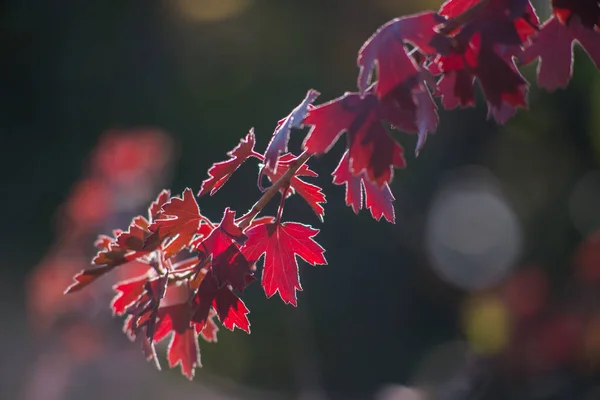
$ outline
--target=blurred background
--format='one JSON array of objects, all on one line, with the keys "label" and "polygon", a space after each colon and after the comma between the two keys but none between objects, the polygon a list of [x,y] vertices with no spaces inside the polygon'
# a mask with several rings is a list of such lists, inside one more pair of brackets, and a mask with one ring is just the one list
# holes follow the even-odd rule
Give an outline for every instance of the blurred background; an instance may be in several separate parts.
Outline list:
[{"label": "blurred background", "polygon": [[[234,399],[374,399],[382,400],[469,399],[600,399],[600,235],[594,235],[600,226],[600,75],[580,48],[575,51],[575,75],[568,89],[549,94],[531,86],[530,106],[502,128],[487,120],[483,100],[477,109],[441,111],[441,126],[417,159],[412,156],[416,137],[397,134],[406,151],[408,168],[397,172],[391,187],[396,199],[396,225],[374,221],[365,210],[357,217],[344,203],[344,188],[332,185],[330,176],[343,150],[343,143],[334,147],[331,156],[310,161],[328,198],[323,226],[302,199],[290,199],[285,216],[322,229],[317,239],[327,251],[328,266],[315,268],[300,263],[302,287],[298,308],[283,305],[276,297],[267,301],[259,284],[252,285],[243,297],[251,311],[252,335],[220,329],[218,343],[201,343],[203,367],[191,384],[174,369],[158,373],[121,332],[121,321],[112,317],[108,306],[118,273],[75,295],[62,297],[73,273],[90,265],[95,235],[126,227],[133,216],[142,213],[163,186],[179,194],[188,186],[197,192],[209,166],[218,161],[254,126],[260,151],[264,150],[277,121],[289,113],[310,87],[320,90],[322,103],[356,87],[356,52],[377,27],[394,17],[439,6],[441,1],[375,0],[209,0],[57,2],[6,0],[0,4],[0,161],[3,173],[0,278],[0,390],[2,399]],[[216,196],[199,201],[204,214],[217,221],[226,205],[244,213],[258,197],[255,165],[245,165]],[[537,10],[543,19],[549,15],[548,5],[540,1]],[[303,135],[295,132],[291,148],[297,152]],[[534,82],[534,64],[522,70]]]}]

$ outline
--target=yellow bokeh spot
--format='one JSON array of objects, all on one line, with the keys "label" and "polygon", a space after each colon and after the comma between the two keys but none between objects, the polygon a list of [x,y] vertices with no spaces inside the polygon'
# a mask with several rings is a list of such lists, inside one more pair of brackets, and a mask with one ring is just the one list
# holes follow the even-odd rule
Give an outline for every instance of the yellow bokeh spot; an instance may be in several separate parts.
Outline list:
[{"label": "yellow bokeh spot", "polygon": [[186,18],[197,21],[219,21],[234,17],[248,9],[252,4],[252,0],[177,0],[177,5],[180,12]]},{"label": "yellow bokeh spot", "polygon": [[467,339],[475,351],[481,354],[489,355],[497,353],[504,349],[507,345],[510,339],[510,314],[505,304],[497,298],[491,295],[475,296],[467,301],[464,309],[463,320],[464,328]]}]

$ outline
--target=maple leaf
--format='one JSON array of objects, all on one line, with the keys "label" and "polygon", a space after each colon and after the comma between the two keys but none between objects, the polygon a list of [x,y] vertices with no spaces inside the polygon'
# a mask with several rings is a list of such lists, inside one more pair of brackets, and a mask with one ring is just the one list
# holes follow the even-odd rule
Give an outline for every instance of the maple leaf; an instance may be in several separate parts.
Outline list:
[{"label": "maple leaf", "polygon": [[113,289],[118,293],[112,300],[110,305],[114,315],[124,315],[128,307],[138,300],[143,294],[145,289],[145,285],[148,280],[148,276],[144,275],[144,276],[133,278],[132,279],[120,282],[113,286]]},{"label": "maple leaf", "polygon": [[[297,192],[310,206],[322,222],[324,215],[324,209],[323,204],[326,203],[326,198],[320,187],[300,179],[301,176],[312,177],[318,177],[318,174],[312,170],[304,163],[297,171],[291,179],[289,184],[290,190],[281,189],[281,191],[286,193],[287,198]],[[268,170],[261,170],[268,177],[271,182],[276,182],[288,171],[291,164],[296,158],[293,154],[287,153],[279,158],[279,167],[276,172]]]},{"label": "maple leaf", "polygon": [[344,132],[347,134],[351,172],[356,176],[364,171],[368,180],[374,182],[380,187],[392,180],[394,167],[405,168],[405,163],[402,146],[392,139],[384,127],[382,120],[387,121],[397,128],[410,132],[418,132],[414,110],[404,110],[386,102],[380,102],[374,94],[368,92],[364,97],[357,93],[347,93],[342,96],[331,101],[320,105],[311,110],[304,123],[312,127],[304,141],[303,147],[312,154],[321,154],[327,152]]},{"label": "maple leaf", "polygon": [[175,305],[160,308],[159,313],[159,317],[167,327],[162,330],[169,328],[173,331],[167,352],[167,359],[170,367],[173,368],[179,364],[183,375],[192,380],[194,376],[195,367],[201,367],[200,352],[196,329],[192,324],[190,319],[191,315],[191,308],[188,303],[183,303]]},{"label": "maple leaf", "polygon": [[553,12],[556,17],[564,24],[569,24],[571,19],[576,16],[579,17],[580,24],[589,29],[600,26],[600,3],[596,0],[552,0]]},{"label": "maple leaf", "polygon": [[597,68],[600,68],[600,32],[587,28],[581,24],[578,14],[573,16],[566,25],[561,23],[559,19],[553,17],[546,21],[537,35],[533,36],[530,43],[520,56],[521,63],[527,64],[538,58],[540,59],[538,66],[538,85],[549,91],[553,91],[558,88],[565,88],[572,77],[573,69],[573,45],[576,40],[588,54]]},{"label": "maple leaf", "polygon": [[200,334],[206,342],[217,342],[217,334],[219,329],[214,319],[217,315],[215,311],[211,309],[207,318],[203,327],[200,327],[199,324],[195,324],[196,328],[196,332]]},{"label": "maple leaf", "polygon": [[203,278],[193,299],[194,312],[191,319],[194,323],[199,324],[199,328],[204,329],[211,315],[209,310],[214,309],[221,323],[228,329],[233,331],[236,326],[249,334],[250,332],[250,323],[247,317],[249,310],[241,299],[227,286],[220,287],[211,270]]},{"label": "maple leaf", "polygon": [[184,247],[189,246],[199,228],[203,218],[200,211],[191,189],[187,188],[183,193],[182,198],[173,197],[163,205],[155,220],[148,228],[153,233],[147,237],[144,242],[143,249],[154,249],[167,239],[171,239],[163,248],[164,257],[169,258],[181,251]]},{"label": "maple leaf", "polygon": [[381,188],[370,182],[364,179],[364,175],[358,176],[353,176],[349,169],[349,159],[348,152],[345,152],[333,174],[333,183],[339,185],[346,185],[346,192],[345,197],[346,205],[351,207],[356,214],[363,206],[363,189],[365,194],[365,203],[374,219],[378,221],[383,217],[390,222],[395,223],[395,214],[392,202],[395,200],[387,183]]},{"label": "maple leaf", "polygon": [[264,253],[265,255],[261,282],[268,299],[278,292],[282,300],[287,304],[297,305],[296,291],[302,290],[299,280],[297,255],[313,266],[327,264],[324,254],[324,249],[312,238],[320,231],[309,226],[294,222],[284,223],[267,223],[254,226],[246,232],[248,239],[242,250],[249,260],[258,260]]},{"label": "maple leaf", "polygon": [[254,152],[255,138],[254,130],[252,128],[247,135],[242,139],[236,147],[227,153],[230,159],[225,161],[213,164],[208,171],[209,177],[202,182],[198,196],[202,196],[208,193],[212,196],[224,185],[231,176],[248,158],[252,156]]},{"label": "maple leaf", "polygon": [[[442,103],[447,109],[459,105],[463,107],[475,105],[473,85],[476,78],[485,96],[488,106],[488,117],[492,116],[500,123],[505,123],[509,117],[515,114],[517,107],[526,107],[527,82],[517,69],[512,58],[518,52],[526,39],[534,33],[539,22],[534,10],[528,0],[493,0],[486,3],[485,7],[466,22],[452,37],[454,44],[450,54],[437,56],[429,71],[443,75],[436,94],[442,96]],[[472,0],[450,0],[443,5],[439,13],[449,18],[455,17],[475,4]]]},{"label": "maple leaf", "polygon": [[79,291],[91,284],[97,279],[118,267],[129,263],[145,255],[149,252],[142,250],[140,245],[148,235],[146,229],[148,225],[144,217],[139,216],[134,218],[127,231],[115,231],[115,239],[101,234],[95,244],[100,250],[91,262],[98,267],[83,270],[77,273],[73,278],[74,282],[65,290],[65,294]]},{"label": "maple leaf", "polygon": [[251,265],[239,250],[238,245],[243,244],[246,239],[246,237],[242,231],[235,223],[235,212],[226,207],[221,223],[196,247],[212,258],[212,270],[215,278],[220,286],[228,284],[232,285],[237,291],[243,291],[246,285],[246,276],[252,274]]},{"label": "maple leaf", "polygon": [[320,94],[317,90],[310,89],[301,103],[286,117],[278,122],[277,128],[274,132],[265,152],[264,159],[264,164],[267,169],[276,173],[279,155],[286,152],[291,130],[293,128],[301,128],[305,117],[308,111],[312,108],[312,104]]},{"label": "maple leaf", "polygon": [[359,51],[357,63],[360,68],[358,79],[358,88],[361,95],[366,92],[370,82],[373,69],[377,69],[378,80],[375,91],[378,97],[382,99],[398,86],[404,86],[404,90],[410,90],[414,84],[413,79],[419,72],[418,66],[412,57],[407,54],[405,42],[409,42],[419,50],[427,54],[450,51],[450,43],[448,39],[433,29],[446,19],[431,11],[391,20],[381,27],[366,41]]},{"label": "maple leaf", "polygon": [[163,189],[159,194],[156,200],[152,202],[148,209],[148,220],[151,224],[157,217],[161,211],[163,205],[169,201],[171,197],[171,190]]}]

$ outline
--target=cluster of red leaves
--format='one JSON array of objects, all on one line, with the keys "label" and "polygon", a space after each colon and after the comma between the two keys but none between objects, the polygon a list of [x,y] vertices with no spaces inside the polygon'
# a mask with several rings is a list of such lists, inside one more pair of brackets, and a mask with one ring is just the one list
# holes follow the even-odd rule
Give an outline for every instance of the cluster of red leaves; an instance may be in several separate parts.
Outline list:
[{"label": "cluster of red leaves", "polygon": [[[346,134],[347,148],[333,174],[333,183],[346,186],[346,204],[356,212],[366,205],[374,218],[395,222],[392,193],[389,186],[395,169],[406,166],[403,148],[389,133],[393,129],[417,135],[416,154],[422,149],[429,133],[436,131],[439,120],[434,96],[440,97],[444,108],[475,106],[474,83],[478,81],[488,104],[488,115],[503,123],[516,112],[517,106],[526,107],[528,84],[517,68],[515,60],[525,63],[541,57],[539,84],[549,89],[565,85],[571,76],[571,44],[577,39],[597,63],[600,56],[598,33],[598,4],[597,0],[553,1],[555,16],[541,26],[529,0],[449,0],[437,11],[429,11],[393,20],[380,27],[358,53],[358,90],[317,106],[312,105],[320,93],[310,89],[300,104],[278,123],[264,155],[255,150],[255,136],[252,129],[229,154],[229,159],[212,165],[197,196],[214,195],[244,162],[253,157],[261,162],[257,186],[264,194],[248,213],[236,220],[235,212],[226,207],[222,220],[217,224],[202,215],[190,188],[179,198],[164,190],[150,207],[148,218],[136,217],[126,232],[116,231],[113,238],[102,236],[97,243],[101,250],[93,261],[96,267],[78,274],[68,292],[77,291],[111,270],[135,262],[148,264],[147,274],[115,286],[118,294],[112,304],[115,315],[127,315],[124,329],[130,337],[141,341],[148,357],[155,359],[154,345],[172,332],[167,356],[170,366],[181,365],[182,372],[190,379],[200,362],[197,335],[208,341],[216,341],[216,318],[229,330],[237,327],[249,333],[248,310],[239,296],[255,278],[256,264],[264,255],[261,284],[268,298],[278,293],[284,302],[295,306],[300,285],[297,256],[312,265],[325,265],[324,249],[313,240],[318,230],[297,222],[282,222],[283,209],[288,197],[298,193],[322,221],[324,214],[325,196],[321,188],[304,180],[318,175],[304,163],[312,156],[328,152],[342,135]],[[311,127],[302,145],[304,152],[298,157],[287,151],[291,131]],[[281,200],[277,215],[254,219],[278,192]],[[262,186],[264,176],[273,184],[267,188]],[[560,60],[547,62],[554,53]]]}]

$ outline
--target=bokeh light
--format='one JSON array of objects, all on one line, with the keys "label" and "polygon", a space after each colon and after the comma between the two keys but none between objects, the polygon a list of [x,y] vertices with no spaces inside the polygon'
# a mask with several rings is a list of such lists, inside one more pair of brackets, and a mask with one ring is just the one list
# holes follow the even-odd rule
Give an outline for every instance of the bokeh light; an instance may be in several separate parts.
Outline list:
[{"label": "bokeh light", "polygon": [[518,256],[521,246],[521,231],[515,214],[505,199],[500,193],[499,185],[487,170],[475,166],[455,171],[447,183],[442,187],[434,200],[429,213],[426,229],[426,245],[433,267],[441,278],[461,288],[468,289],[481,289],[496,283],[506,275]]},{"label": "bokeh light", "polygon": [[212,21],[213,22],[228,19],[240,14],[248,9],[252,4],[252,0],[177,0],[176,3],[181,14],[186,18],[192,20],[204,22]]},{"label": "bokeh light", "polygon": [[463,321],[465,333],[468,340],[473,349],[479,354],[486,355],[491,355],[496,354],[503,350],[508,344],[510,339],[510,314],[504,302],[496,296],[489,294],[475,295],[468,300],[463,311]]}]

